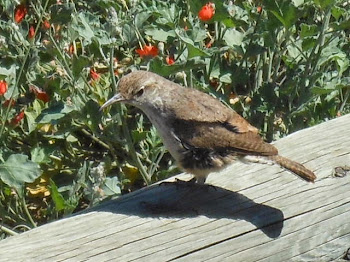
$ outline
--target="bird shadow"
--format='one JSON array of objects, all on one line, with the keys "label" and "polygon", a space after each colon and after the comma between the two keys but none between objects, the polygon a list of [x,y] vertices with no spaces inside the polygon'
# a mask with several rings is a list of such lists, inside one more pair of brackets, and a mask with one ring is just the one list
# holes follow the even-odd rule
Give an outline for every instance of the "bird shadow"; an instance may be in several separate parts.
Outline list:
[{"label": "bird shadow", "polygon": [[136,215],[141,217],[170,218],[179,218],[203,216],[218,219],[225,218],[235,220],[244,220],[253,224],[257,229],[262,231],[266,235],[271,238],[277,238],[281,233],[283,226],[284,216],[282,211],[276,208],[266,205],[257,203],[242,194],[225,189],[220,187],[208,185],[187,185],[175,183],[166,183],[168,184],[154,185],[150,186],[126,195],[122,197],[102,203],[88,211],[101,211],[132,215]]}]

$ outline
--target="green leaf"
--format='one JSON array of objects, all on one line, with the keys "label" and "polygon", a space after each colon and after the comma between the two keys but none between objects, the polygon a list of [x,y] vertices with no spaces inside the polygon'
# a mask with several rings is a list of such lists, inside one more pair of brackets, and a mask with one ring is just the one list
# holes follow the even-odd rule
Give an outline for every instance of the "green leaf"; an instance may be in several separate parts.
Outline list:
[{"label": "green leaf", "polygon": [[320,6],[322,8],[320,9],[325,9],[329,7],[329,6],[333,6],[335,4],[336,0],[315,0],[314,2]]},{"label": "green leaf", "polygon": [[96,132],[98,132],[101,119],[101,113],[99,110],[99,105],[95,102],[92,100],[90,100],[86,102],[84,106],[81,110],[81,118],[90,129]]},{"label": "green leaf", "polygon": [[118,177],[106,177],[106,179],[103,186],[102,185],[102,190],[103,190],[106,196],[119,195],[121,194],[120,183]]},{"label": "green leaf", "polygon": [[141,141],[145,139],[146,139],[147,135],[147,131],[132,130],[134,131],[131,132],[134,143],[137,144]]},{"label": "green leaf", "polygon": [[158,10],[159,14],[160,14],[160,18],[157,19],[157,23],[164,25],[167,25],[173,28],[177,19],[177,18],[181,12],[177,7],[175,4],[171,4],[170,8],[165,8]]},{"label": "green leaf", "polygon": [[63,4],[60,4],[52,5],[50,14],[51,14],[50,22],[52,23],[65,24],[71,21],[72,16],[71,15],[74,10],[75,7],[73,3],[67,3]]},{"label": "green leaf", "polygon": [[100,46],[108,45],[112,43],[110,36],[110,35],[107,34],[107,32],[100,30],[96,32],[95,33],[95,37],[93,39],[96,43],[97,41]]},{"label": "green leaf", "polygon": [[5,183],[11,187],[16,188],[17,192],[21,194],[24,184],[25,183],[30,183],[40,176],[41,172],[39,165],[35,163],[28,159],[28,156],[21,154],[11,154],[8,158],[4,163],[0,164],[0,179]]},{"label": "green leaf", "polygon": [[93,22],[95,19],[95,18],[92,14],[86,13],[81,12],[76,16],[73,17],[73,21],[71,25],[71,28],[76,31],[77,34],[82,37],[89,43],[91,42],[91,38],[94,37],[94,31],[91,27],[90,24],[93,24]]},{"label": "green leaf", "polygon": [[335,24],[334,27],[335,30],[340,30],[338,31],[343,30],[350,29],[350,20],[346,20],[344,21],[339,24]]},{"label": "green leaf", "polygon": [[66,203],[65,205],[65,201],[62,195],[60,194],[56,185],[52,179],[50,179],[50,191],[52,199],[54,202],[56,211],[60,211],[65,209]]},{"label": "green leaf", "polygon": [[191,33],[191,39],[193,39],[193,42],[197,43],[202,41],[207,38],[207,34],[206,30],[205,30],[198,26],[194,26],[192,30],[191,31],[192,35]]},{"label": "green leaf", "polygon": [[200,68],[204,66],[205,66],[205,64],[202,60],[196,59],[191,59],[186,61],[188,62],[179,64],[174,64],[170,66],[164,64],[160,58],[156,57],[156,58],[152,59],[150,63],[150,71],[154,72],[162,76],[168,76],[172,74],[174,74],[181,71],[187,71],[191,69]]},{"label": "green leaf", "polygon": [[229,28],[231,29],[228,29],[223,37],[223,39],[226,43],[227,45],[232,47],[236,46],[240,46],[242,43],[244,36],[244,34],[240,32],[233,28]]},{"label": "green leaf", "polygon": [[302,5],[303,3],[304,5],[304,0],[292,0],[292,1],[295,7],[296,6],[297,7]]},{"label": "green leaf", "polygon": [[163,29],[153,28],[148,28],[150,29],[146,29],[145,32],[146,34],[151,36],[154,40],[159,41],[166,42],[169,36],[170,37],[176,37],[175,31],[174,30],[164,31]]},{"label": "green leaf", "polygon": [[233,19],[229,18],[226,18],[222,20],[221,23],[222,23],[227,27],[232,28],[236,26],[237,26],[237,22],[236,24],[235,21]]},{"label": "green leaf", "polygon": [[186,44],[188,51],[188,59],[190,59],[194,57],[209,57],[210,55],[210,54],[188,42]]},{"label": "green leaf", "polygon": [[[148,19],[152,14],[152,13],[148,11],[143,11],[145,12],[140,12],[136,14],[135,15],[135,26],[138,28],[142,28],[145,24]],[[133,31],[135,31],[134,29]]]},{"label": "green leaf", "polygon": [[227,73],[225,74],[220,76],[220,79],[219,77],[220,82],[230,84],[232,83],[232,75],[231,73]]},{"label": "green leaf", "polygon": [[47,109],[43,110],[36,120],[39,123],[49,123],[53,122],[62,118],[69,113],[75,109],[71,106],[69,106],[61,102]]},{"label": "green leaf", "polygon": [[298,18],[297,15],[298,11],[296,7],[289,1],[266,0],[264,3],[265,3],[267,10],[268,10],[283,24],[285,28],[289,28],[294,25]]},{"label": "green leaf", "polygon": [[10,67],[9,65],[9,68],[1,66],[0,67],[0,74],[1,78],[0,78],[2,81],[5,77],[6,76],[16,77],[16,67],[15,65],[11,65]]},{"label": "green leaf", "polygon": [[46,164],[50,162],[51,161],[49,156],[52,152],[53,151],[46,147],[40,147],[38,146],[31,149],[31,157],[32,161],[37,163],[39,164],[46,163]]},{"label": "green leaf", "polygon": [[[36,131],[37,124],[35,120],[37,116],[37,113],[33,111],[27,111],[25,112],[28,128],[28,132],[30,133],[34,131],[35,129]],[[37,103],[37,101],[34,101],[34,103]]]},{"label": "green leaf", "polygon": [[327,89],[320,87],[314,86],[316,87],[313,87],[310,89],[313,94],[322,95],[332,93],[330,92],[334,91],[333,87],[332,89]]},{"label": "green leaf", "polygon": [[136,35],[135,30],[131,25],[127,24],[125,24],[122,28],[122,37],[127,43],[131,43],[136,39]]},{"label": "green leaf", "polygon": [[346,9],[336,6],[334,6],[333,8],[332,6],[331,12],[333,17],[337,20],[345,13],[346,13]]},{"label": "green leaf", "polygon": [[39,163],[43,162],[43,161],[46,157],[45,153],[43,148],[39,147],[36,147],[31,150],[31,157],[34,162]]},{"label": "green leaf", "polygon": [[179,38],[185,43],[188,50],[188,59],[190,59],[197,56],[202,57],[208,57],[211,55],[198,47],[195,46],[193,41],[191,39],[186,36],[182,36],[180,30],[177,30],[175,31]]},{"label": "green leaf", "polygon": [[341,81],[340,86],[343,87],[349,87],[350,85],[350,77],[345,77],[341,79]]},{"label": "green leaf", "polygon": [[[203,6],[204,4],[200,2],[202,1],[187,1],[189,6],[190,6],[190,9],[194,15],[197,15],[200,10]],[[214,2],[213,0],[212,2]]]},{"label": "green leaf", "polygon": [[309,38],[305,38],[302,42],[302,50],[305,51],[312,49],[316,44],[316,39],[311,37],[307,37]]},{"label": "green leaf", "polygon": [[319,31],[319,29],[317,25],[309,25],[302,23],[301,26],[301,31],[300,35],[302,38],[311,36],[315,36],[318,35]]},{"label": "green leaf", "polygon": [[82,55],[78,57],[74,56],[73,58],[72,65],[72,69],[73,75],[75,79],[79,78],[82,71],[85,67],[89,65],[89,59],[85,56]]},{"label": "green leaf", "polygon": [[254,57],[265,52],[266,50],[266,48],[258,44],[252,43],[247,47],[246,54],[246,56],[250,57]]}]

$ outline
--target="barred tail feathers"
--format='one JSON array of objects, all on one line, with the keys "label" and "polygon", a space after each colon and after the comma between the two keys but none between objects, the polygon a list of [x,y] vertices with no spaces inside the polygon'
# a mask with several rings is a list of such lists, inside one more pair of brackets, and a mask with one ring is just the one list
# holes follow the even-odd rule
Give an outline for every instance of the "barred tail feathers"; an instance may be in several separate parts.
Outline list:
[{"label": "barred tail feathers", "polygon": [[279,155],[276,155],[267,157],[282,167],[289,170],[290,171],[297,175],[302,179],[309,182],[314,182],[316,178],[316,175],[310,170],[305,167],[301,164]]}]

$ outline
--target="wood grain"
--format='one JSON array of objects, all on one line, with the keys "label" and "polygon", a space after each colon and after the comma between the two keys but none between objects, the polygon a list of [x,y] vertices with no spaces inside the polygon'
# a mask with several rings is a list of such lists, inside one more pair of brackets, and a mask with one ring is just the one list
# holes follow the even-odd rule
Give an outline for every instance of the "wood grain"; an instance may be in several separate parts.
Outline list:
[{"label": "wood grain", "polygon": [[[307,183],[290,174],[277,166],[254,164],[235,163],[219,173],[211,174],[206,181],[216,187],[206,186],[190,187],[181,185],[177,186],[170,184],[154,185],[105,203],[79,214],[37,228],[17,236],[0,241],[0,261],[205,261],[340,261],[350,247],[350,171],[343,177],[333,177],[335,167],[350,166],[350,115],[347,115],[295,133],[276,142],[275,146],[279,149],[280,154],[303,164],[315,172],[318,178],[314,184]],[[176,176],[181,179],[190,179],[187,174]]]}]

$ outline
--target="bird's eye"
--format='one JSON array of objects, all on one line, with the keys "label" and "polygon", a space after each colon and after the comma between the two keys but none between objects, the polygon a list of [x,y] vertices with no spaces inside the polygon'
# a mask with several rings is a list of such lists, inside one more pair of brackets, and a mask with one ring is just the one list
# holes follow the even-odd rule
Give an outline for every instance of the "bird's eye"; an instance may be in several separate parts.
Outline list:
[{"label": "bird's eye", "polygon": [[136,92],[135,96],[140,97],[144,92],[144,86],[143,86]]}]

